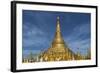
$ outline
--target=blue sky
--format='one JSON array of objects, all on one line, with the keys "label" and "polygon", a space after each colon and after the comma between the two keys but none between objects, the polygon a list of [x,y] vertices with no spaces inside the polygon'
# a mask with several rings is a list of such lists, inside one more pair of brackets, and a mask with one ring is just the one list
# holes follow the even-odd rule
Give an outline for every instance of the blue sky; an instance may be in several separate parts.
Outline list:
[{"label": "blue sky", "polygon": [[62,35],[63,38],[66,43],[66,44],[71,50],[75,52],[75,53],[79,51],[82,54],[86,54],[88,49],[90,48],[90,43],[91,33],[90,29],[91,30],[90,26],[91,27],[90,23],[91,15],[88,13],[78,13],[72,12],[74,13],[70,12],[59,12],[43,11],[39,11],[27,10],[23,10],[23,18],[22,16],[23,23],[22,23],[23,25],[22,30],[23,34],[22,37],[23,39],[22,44],[23,54],[26,55],[30,53],[30,52],[37,53],[38,53],[45,50],[49,48],[51,44],[55,34],[56,28],[57,15],[58,16],[60,17],[60,23]]}]

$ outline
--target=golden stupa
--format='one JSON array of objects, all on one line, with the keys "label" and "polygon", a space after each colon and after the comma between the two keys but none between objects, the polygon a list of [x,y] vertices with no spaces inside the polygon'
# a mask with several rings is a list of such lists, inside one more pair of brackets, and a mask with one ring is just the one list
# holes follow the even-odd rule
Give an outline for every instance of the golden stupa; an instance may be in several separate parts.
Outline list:
[{"label": "golden stupa", "polygon": [[40,53],[39,56],[38,55],[36,59],[35,59],[32,54],[31,52],[28,58],[23,58],[23,63],[28,63],[37,62],[52,61],[62,61],[77,60],[82,60],[91,59],[91,53],[89,49],[87,56],[86,54],[86,56],[82,55],[81,54],[79,51],[76,53],[72,51],[64,41],[61,33],[60,24],[60,19],[61,18],[57,17],[57,23],[55,35],[50,47],[51,48],[49,48],[46,50]]},{"label": "golden stupa", "polygon": [[82,59],[81,55],[78,54],[78,55],[71,51],[65,43],[62,37],[61,31],[60,28],[60,19],[61,18],[57,17],[57,23],[55,36],[50,48],[49,48],[45,51],[42,53],[40,57],[42,61],[60,61],[73,60],[77,60]]}]

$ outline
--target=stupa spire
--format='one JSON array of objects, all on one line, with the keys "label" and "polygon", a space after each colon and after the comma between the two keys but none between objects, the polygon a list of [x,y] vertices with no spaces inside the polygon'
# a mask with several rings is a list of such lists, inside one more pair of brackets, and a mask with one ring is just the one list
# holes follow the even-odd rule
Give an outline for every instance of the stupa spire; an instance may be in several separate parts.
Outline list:
[{"label": "stupa spire", "polygon": [[61,32],[60,29],[60,19],[61,18],[57,17],[57,23],[56,32]]},{"label": "stupa spire", "polygon": [[52,47],[65,47],[65,44],[61,34],[60,23],[60,19],[61,18],[57,17],[57,22],[56,31],[54,39],[52,43]]}]

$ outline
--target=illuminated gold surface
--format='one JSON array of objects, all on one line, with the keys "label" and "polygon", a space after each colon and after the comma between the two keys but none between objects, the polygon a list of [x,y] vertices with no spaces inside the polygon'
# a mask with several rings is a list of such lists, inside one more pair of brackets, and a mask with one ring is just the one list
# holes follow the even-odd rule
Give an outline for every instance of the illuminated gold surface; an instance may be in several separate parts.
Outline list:
[{"label": "illuminated gold surface", "polygon": [[79,53],[78,55],[71,51],[68,47],[68,45],[67,47],[62,37],[60,26],[60,19],[61,18],[57,17],[57,24],[56,29],[55,36],[52,43],[50,48],[47,48],[49,49],[42,53],[42,54],[40,58],[43,60],[41,61],[58,61],[71,60],[77,60],[82,59],[82,57]]}]

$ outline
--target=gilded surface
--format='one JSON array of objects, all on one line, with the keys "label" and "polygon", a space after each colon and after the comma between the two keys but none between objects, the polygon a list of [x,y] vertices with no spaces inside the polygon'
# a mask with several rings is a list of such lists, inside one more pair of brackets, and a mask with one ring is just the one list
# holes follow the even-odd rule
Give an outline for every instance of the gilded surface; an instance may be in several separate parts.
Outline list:
[{"label": "gilded surface", "polygon": [[60,28],[60,19],[61,18],[57,17],[57,24],[56,29],[55,36],[50,48],[47,48],[49,49],[45,51],[41,54],[40,59],[41,57],[41,61],[59,61],[72,60],[79,60],[84,59],[82,55],[81,57],[81,54],[77,53],[79,54],[76,54],[69,49],[66,45],[63,39]]}]

